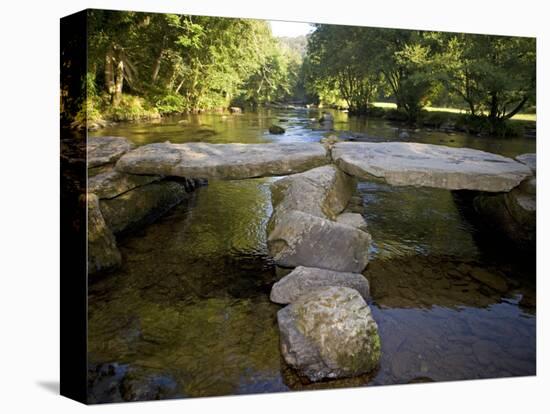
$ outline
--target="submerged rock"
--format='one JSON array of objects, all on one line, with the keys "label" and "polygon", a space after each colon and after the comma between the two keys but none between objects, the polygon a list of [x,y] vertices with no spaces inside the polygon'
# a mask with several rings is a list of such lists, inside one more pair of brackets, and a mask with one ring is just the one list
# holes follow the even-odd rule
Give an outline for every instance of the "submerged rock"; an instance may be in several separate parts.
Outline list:
[{"label": "submerged rock", "polygon": [[285,133],[285,129],[277,125],[271,125],[269,128],[269,132],[272,134],[283,134]]},{"label": "submerged rock", "polygon": [[508,289],[508,285],[505,279],[501,276],[497,274],[491,272],[483,268],[478,267],[474,267],[470,272],[470,276],[476,280],[484,284],[501,293],[505,293]]},{"label": "submerged rock", "polygon": [[280,341],[281,351],[285,361],[301,375],[312,381],[326,379],[358,376],[370,372],[377,367],[380,357],[380,341],[377,324],[372,317],[370,309],[362,297],[356,290],[345,287],[326,287],[314,290],[302,296],[295,302],[279,311],[277,316],[280,333]]},{"label": "submerged rock", "polygon": [[530,169],[524,164],[503,156],[467,148],[454,148],[437,145],[399,142],[377,143],[342,142],[336,144],[332,150],[332,159],[343,171],[360,178],[383,177],[390,185],[409,186],[421,186],[457,190],[462,189],[492,192],[502,192],[509,191],[532,174]]},{"label": "submerged rock", "polygon": [[267,176],[272,176],[292,174],[308,170],[312,168],[327,164],[329,160],[326,149],[319,143],[235,144],[214,144],[200,143],[172,144],[167,142],[146,145],[138,148],[122,156],[116,165],[117,171],[133,174],[160,175],[184,177],[228,179],[240,179]]},{"label": "submerged rock", "polygon": [[179,397],[178,392],[178,387],[176,381],[171,377],[167,375],[148,375],[135,371],[129,370],[122,380],[120,386],[120,392],[121,396],[124,401],[141,401],[165,399]]},{"label": "submerged rock", "polygon": [[332,114],[328,112],[323,112],[321,116],[318,121],[321,123],[330,123],[334,122],[334,118]]},{"label": "submerged rock", "polygon": [[121,156],[135,147],[135,145],[125,138],[119,137],[105,136],[107,137],[94,137],[88,138],[87,147],[87,158],[88,168],[91,168],[107,164],[116,162]]},{"label": "submerged rock", "polygon": [[111,270],[121,265],[121,256],[116,244],[116,241],[110,229],[106,224],[100,209],[98,197],[94,194],[88,194],[87,198],[88,212],[88,228],[87,232],[88,248],[88,275]]},{"label": "submerged rock", "polygon": [[272,286],[270,298],[272,302],[283,304],[287,304],[295,302],[301,296],[308,293],[317,288],[331,286],[352,288],[358,291],[365,300],[369,297],[369,285],[368,281],[362,274],[339,272],[323,269],[299,266]]}]

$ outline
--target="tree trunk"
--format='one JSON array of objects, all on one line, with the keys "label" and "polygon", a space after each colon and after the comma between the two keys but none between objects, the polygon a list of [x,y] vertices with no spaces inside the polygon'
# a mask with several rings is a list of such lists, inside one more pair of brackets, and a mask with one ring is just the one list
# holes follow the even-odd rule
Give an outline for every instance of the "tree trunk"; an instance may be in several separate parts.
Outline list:
[{"label": "tree trunk", "polygon": [[112,103],[114,106],[118,106],[120,102],[122,95],[123,84],[124,76],[124,64],[122,60],[120,60],[117,65],[116,70],[115,83],[114,88],[114,92],[112,96]]},{"label": "tree trunk", "polygon": [[472,101],[468,101],[468,103],[470,110],[472,116],[475,116],[476,114],[475,107]]},{"label": "tree trunk", "polygon": [[519,112],[523,107],[527,101],[529,99],[526,97],[524,97],[514,109],[503,117],[505,119],[509,119],[511,118]]},{"label": "tree trunk", "polygon": [[178,94],[180,90],[183,85],[185,79],[182,79],[181,82],[180,82],[175,90],[175,94]]},{"label": "tree trunk", "polygon": [[158,77],[161,65],[162,58],[164,50],[162,49],[161,49],[157,58],[155,61],[154,67],[153,68],[152,79],[152,83],[153,85],[156,81]]},{"label": "tree trunk", "polygon": [[109,94],[112,97],[114,91],[115,79],[114,81],[113,60],[114,58],[112,49],[110,47],[106,53],[105,60],[105,66],[104,75],[105,79],[104,81],[105,85],[105,89]]}]

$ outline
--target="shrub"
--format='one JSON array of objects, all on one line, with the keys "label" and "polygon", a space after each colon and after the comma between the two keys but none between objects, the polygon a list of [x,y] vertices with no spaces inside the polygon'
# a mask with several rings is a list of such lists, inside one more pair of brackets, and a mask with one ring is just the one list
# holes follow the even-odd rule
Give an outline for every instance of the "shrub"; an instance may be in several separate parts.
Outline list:
[{"label": "shrub", "polygon": [[104,112],[105,116],[109,119],[115,121],[127,121],[145,119],[153,119],[161,117],[159,111],[155,108],[149,106],[143,98],[131,95],[123,94],[118,106],[109,105]]},{"label": "shrub", "polygon": [[188,109],[188,105],[185,98],[181,95],[177,94],[171,94],[162,97],[156,100],[155,107],[161,115],[170,114],[186,112]]},{"label": "shrub", "polygon": [[386,112],[386,111],[384,108],[375,106],[369,106],[367,110],[367,116],[378,118],[381,118],[385,116]]},{"label": "shrub", "polygon": [[453,116],[454,114],[436,111],[428,112],[430,111],[422,111],[419,118],[419,123],[424,126],[434,128],[440,128],[443,124],[454,123],[456,116]]},{"label": "shrub", "polygon": [[409,118],[408,114],[404,111],[400,109],[390,108],[392,109],[387,110],[385,116],[385,118],[391,121],[404,122],[408,122]]}]

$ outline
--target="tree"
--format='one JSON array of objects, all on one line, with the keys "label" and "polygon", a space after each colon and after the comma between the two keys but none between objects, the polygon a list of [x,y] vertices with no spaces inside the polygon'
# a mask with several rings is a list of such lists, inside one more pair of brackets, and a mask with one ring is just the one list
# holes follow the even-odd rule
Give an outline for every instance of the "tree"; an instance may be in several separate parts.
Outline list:
[{"label": "tree", "polygon": [[339,97],[345,100],[350,113],[355,114],[366,113],[371,99],[374,95],[379,84],[380,76],[376,69],[377,59],[376,52],[372,46],[374,30],[369,28],[339,26],[331,25],[317,25],[316,29],[310,37],[308,43],[308,62],[310,69],[310,77],[314,77],[318,91],[322,94],[324,89],[337,89]]},{"label": "tree", "polygon": [[433,39],[431,33],[411,30],[391,29],[378,29],[378,42],[374,46],[379,52],[379,70],[383,73],[385,82],[389,87],[391,94],[394,98],[398,109],[404,111],[409,122],[415,122],[430,96],[437,79],[437,70],[433,60]]},{"label": "tree", "polygon": [[446,49],[444,56],[445,75],[444,79],[449,89],[460,96],[467,104],[472,116],[487,116],[493,134],[505,120],[509,119],[520,111],[530,101],[535,101],[536,63],[536,51],[535,40],[531,38],[479,35],[455,34],[447,36]]}]

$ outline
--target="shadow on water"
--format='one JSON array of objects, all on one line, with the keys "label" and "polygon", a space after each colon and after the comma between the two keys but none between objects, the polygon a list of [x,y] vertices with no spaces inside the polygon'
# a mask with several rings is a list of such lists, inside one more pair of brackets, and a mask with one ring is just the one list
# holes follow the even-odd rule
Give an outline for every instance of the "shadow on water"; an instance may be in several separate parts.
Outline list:
[{"label": "shadow on water", "polygon": [[[276,314],[280,307],[269,301],[269,290],[278,277],[267,254],[265,229],[271,210],[269,186],[272,178],[212,183],[198,190],[191,205],[177,207],[159,221],[118,241],[123,257],[123,268],[89,285],[89,401],[105,402],[268,392],[292,390],[533,375],[536,368],[535,289],[533,259],[498,253],[495,237],[481,234],[453,193],[443,190],[391,187],[379,182],[360,182],[358,190],[374,242],[370,253],[371,261],[364,274],[371,283],[371,306],[381,334],[382,358],[378,371],[369,376],[309,385],[281,362]],[[122,124],[100,133],[127,136],[139,143],[170,139],[177,142],[196,141],[195,131],[208,126],[208,142],[263,142],[275,140],[316,140],[331,132],[311,129],[315,111],[275,111],[235,116],[203,115],[171,120],[158,124]],[[382,121],[362,125],[338,118],[334,127],[393,139],[395,129]],[[500,149],[509,156],[534,149],[529,141],[486,140],[483,145]],[[270,124],[284,118],[287,135],[272,136],[265,131]],[[457,134],[453,143],[481,147],[479,138]],[[442,139],[419,131],[413,138],[426,141]]]}]

